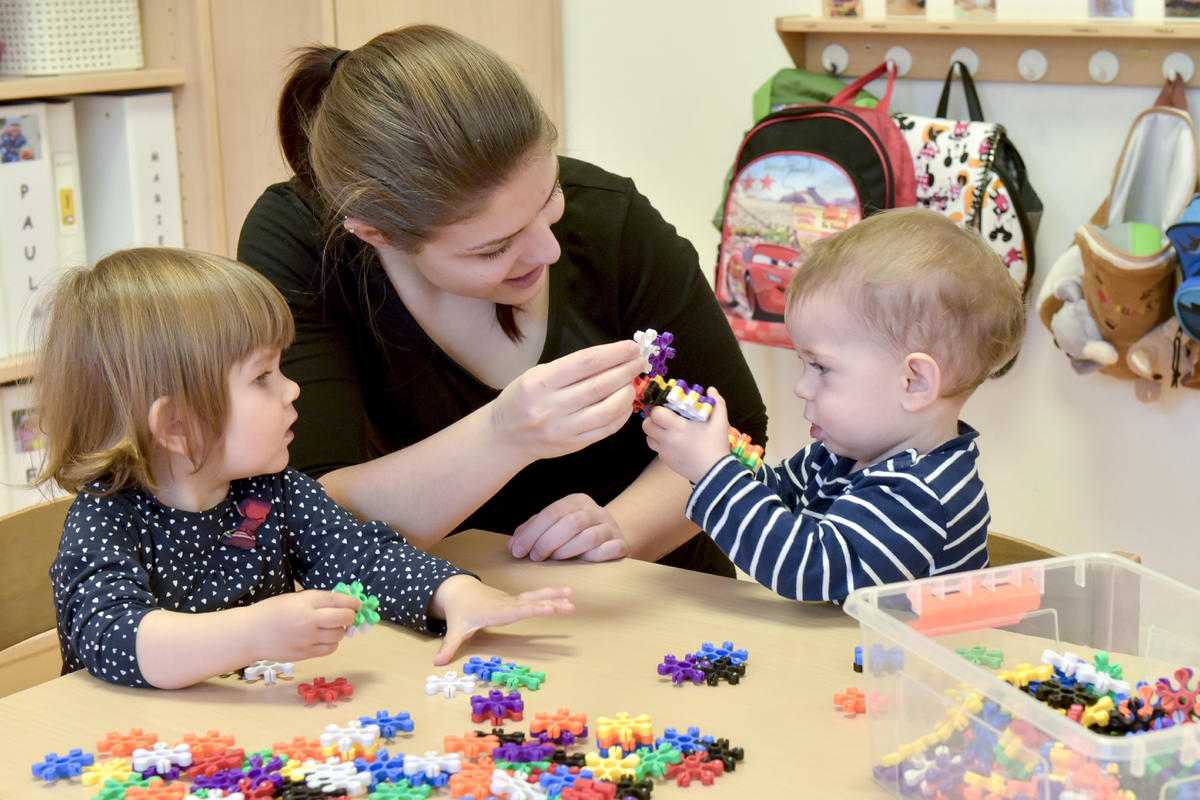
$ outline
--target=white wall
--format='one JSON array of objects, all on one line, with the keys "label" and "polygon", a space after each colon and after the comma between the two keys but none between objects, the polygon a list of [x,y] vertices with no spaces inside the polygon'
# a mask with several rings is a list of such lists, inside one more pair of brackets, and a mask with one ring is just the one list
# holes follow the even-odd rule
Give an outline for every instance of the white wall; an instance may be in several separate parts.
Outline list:
[{"label": "white wall", "polygon": [[[1200,586],[1200,548],[1192,549],[1195,499],[1188,490],[1200,452],[1200,391],[1168,390],[1159,404],[1143,405],[1134,396],[1132,384],[1099,375],[1077,376],[1032,311],[1026,345],[1011,373],[984,385],[966,405],[963,417],[981,431],[981,471],[988,486],[995,529],[1067,551],[1128,550],[1140,553],[1149,566]],[[562,4],[567,153],[632,177],[654,204],[696,247],[710,276],[719,236],[708,222],[720,198],[721,183],[749,121],[753,90],[779,68],[792,65],[774,30],[774,17],[808,12],[807,0],[567,0]],[[1159,87],[1133,88],[980,84],[986,118],[1002,122],[1024,157],[1033,183],[1046,205],[1038,240],[1034,295],[1052,262],[1069,245],[1074,229],[1102,202],[1131,119],[1155,99]],[[771,414],[769,461],[776,462],[808,442],[801,404],[790,394],[797,363],[789,350],[743,345]],[[927,81],[899,81],[891,108],[933,115],[940,84]],[[1200,105],[1200,92],[1189,93],[1192,107]]]}]

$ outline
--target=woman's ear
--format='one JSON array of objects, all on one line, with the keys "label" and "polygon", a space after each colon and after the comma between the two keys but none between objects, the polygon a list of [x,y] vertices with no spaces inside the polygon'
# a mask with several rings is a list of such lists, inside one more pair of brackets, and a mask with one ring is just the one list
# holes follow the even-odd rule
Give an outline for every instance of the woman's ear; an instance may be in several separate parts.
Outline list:
[{"label": "woman's ear", "polygon": [[940,368],[934,358],[925,353],[918,352],[909,354],[905,359],[905,394],[902,404],[905,410],[913,412],[926,408],[940,397],[941,377]]},{"label": "woman's ear", "polygon": [[188,428],[180,407],[171,397],[158,397],[152,404],[148,416],[148,426],[155,443],[166,450],[190,458]]},{"label": "woman's ear", "polygon": [[367,244],[377,248],[389,248],[390,244],[384,235],[375,227],[358,219],[346,217],[343,221],[342,225],[348,233],[358,238]]}]

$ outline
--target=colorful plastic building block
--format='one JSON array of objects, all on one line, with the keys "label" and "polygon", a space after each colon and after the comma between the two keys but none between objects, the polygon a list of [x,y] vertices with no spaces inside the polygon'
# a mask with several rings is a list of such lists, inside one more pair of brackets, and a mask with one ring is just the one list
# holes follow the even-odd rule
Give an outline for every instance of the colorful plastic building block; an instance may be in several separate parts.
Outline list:
[{"label": "colorful plastic building block", "polygon": [[141,728],[134,728],[127,734],[121,734],[115,731],[111,731],[101,740],[97,744],[98,752],[108,754],[114,758],[130,756],[135,749],[152,746],[157,740],[157,733],[144,733]]},{"label": "colorful plastic building block", "polygon": [[303,683],[297,687],[298,694],[309,704],[321,701],[332,704],[336,702],[340,697],[349,698],[353,695],[354,687],[345,677],[340,677],[331,682],[323,677],[316,677],[311,684]]},{"label": "colorful plastic building block", "polygon": [[491,755],[497,762],[504,761],[516,763],[526,763],[544,761],[548,762],[555,749],[552,745],[544,745],[535,741],[529,741],[521,744],[511,743],[500,745],[494,749]]},{"label": "colorful plastic building block", "polygon": [[667,743],[685,755],[689,755],[695,752],[703,752],[714,739],[710,734],[702,736],[697,726],[687,727],[686,733],[680,734],[674,726],[666,728],[662,737],[656,738],[654,747],[660,747]]},{"label": "colorful plastic building block", "polygon": [[412,733],[416,727],[409,712],[401,712],[393,716],[386,710],[379,710],[374,717],[361,716],[358,721],[363,725],[378,725],[381,737],[388,740],[393,739],[399,732]]},{"label": "colorful plastic building block", "polygon": [[490,732],[478,731],[473,732],[480,736],[495,736],[500,744],[511,743],[523,743],[527,738],[524,732],[520,731],[506,731],[500,727],[493,727]]},{"label": "colorful plastic building block", "polygon": [[492,657],[486,661],[478,657],[472,656],[463,666],[463,674],[475,676],[479,682],[490,682],[494,673],[498,671],[506,671],[516,665],[512,662],[503,662],[500,657]]},{"label": "colorful plastic building block", "polygon": [[368,761],[364,758],[355,759],[355,765],[359,772],[367,771],[372,777],[372,787],[378,786],[382,782],[389,782],[393,783],[404,779],[403,766],[405,758],[404,754],[398,753],[392,757],[386,749],[380,749],[374,755],[374,760]]},{"label": "colorful plastic building block", "polygon": [[412,786],[408,780],[402,780],[396,783],[379,785],[370,795],[371,800],[426,800],[432,792],[432,787],[428,785]]},{"label": "colorful plastic building block", "polygon": [[572,786],[563,789],[560,795],[561,800],[616,800],[617,783],[601,780],[585,778],[578,778]]},{"label": "colorful plastic building block", "polygon": [[599,780],[615,782],[620,780],[626,774],[632,775],[641,761],[640,755],[633,753],[626,755],[620,746],[609,747],[609,754],[591,753],[585,755],[586,766],[593,771],[595,778]]},{"label": "colorful plastic building block", "polygon": [[723,656],[709,661],[702,661],[700,667],[705,676],[708,686],[717,686],[722,679],[732,685],[738,684],[746,671],[746,663],[733,664],[729,657]]},{"label": "colorful plastic building block", "polygon": [[529,666],[519,665],[514,665],[503,670],[493,673],[492,682],[501,685],[510,690],[525,688],[532,690],[537,690],[545,680],[545,672],[541,671],[533,672]]},{"label": "colorful plastic building block", "polygon": [[211,729],[204,734],[185,733],[182,738],[182,742],[188,744],[194,759],[199,760],[210,756],[224,753],[235,745],[235,737],[231,735],[222,735],[219,730]]},{"label": "colorful plastic building block", "polygon": [[641,761],[634,771],[635,781],[641,781],[649,776],[658,777],[663,777],[670,765],[677,764],[682,760],[682,753],[669,743],[665,743],[652,750],[643,750],[638,753]]},{"label": "colorful plastic building block", "polygon": [[648,779],[632,779],[627,775],[617,782],[617,796],[624,800],[650,800],[654,784],[652,780]]},{"label": "colorful plastic building block", "polygon": [[186,777],[193,780],[201,776],[210,776],[218,772],[231,769],[239,769],[245,761],[245,754],[242,748],[230,748],[218,753],[212,753],[202,758],[195,758],[195,748],[193,747],[194,763],[185,771]]},{"label": "colorful plastic building block", "polygon": [[425,688],[427,695],[441,693],[447,698],[453,698],[458,691],[470,692],[475,690],[476,679],[468,675],[461,676],[455,671],[447,671],[443,676],[427,675]]},{"label": "colorful plastic building block", "polygon": [[239,504],[238,509],[243,518],[234,529],[228,532],[228,537],[225,541],[224,545],[246,550],[252,550],[256,543],[255,532],[269,514],[271,507],[271,503],[255,498],[246,498]]},{"label": "colorful plastic building block", "polygon": [[861,646],[856,646],[854,651],[853,670],[858,673],[863,673],[863,652]]},{"label": "colorful plastic building block", "polygon": [[835,707],[843,711],[847,717],[854,717],[858,714],[862,714],[866,713],[866,697],[864,693],[856,687],[849,687],[843,692],[834,693],[834,703]]},{"label": "colorful plastic building block", "polygon": [[682,660],[671,654],[667,654],[657,668],[658,674],[670,677],[673,684],[681,685],[689,680],[695,684],[703,683],[706,679],[704,672],[700,669],[700,662],[695,654],[686,654]]},{"label": "colorful plastic building block", "polygon": [[471,697],[472,715],[472,721],[478,723],[490,717],[493,725],[502,725],[505,719],[510,719],[514,721],[522,721],[524,704],[520,694],[514,691],[505,696],[503,692],[496,690],[491,690],[487,696],[475,695]]},{"label": "colorful plastic building block", "polygon": [[278,678],[291,678],[294,673],[294,664],[290,662],[280,662],[268,660],[258,660],[243,670],[243,676],[246,681],[253,682],[261,678],[265,685],[273,685]]},{"label": "colorful plastic building block", "polygon": [[305,776],[305,782],[308,787],[327,791],[334,790],[350,795],[364,794],[370,789],[372,777],[368,772],[359,770],[354,761],[340,762],[331,759],[324,764],[318,765]]},{"label": "colorful plastic building block", "polygon": [[123,800],[130,787],[147,787],[150,779],[143,779],[136,777],[131,777],[126,779],[109,778],[104,781],[100,790],[96,796],[96,800]]},{"label": "colorful plastic building block", "polygon": [[703,388],[698,384],[689,386],[685,381],[674,379],[668,382],[670,386],[665,403],[666,407],[689,420],[706,422],[711,416],[715,401],[710,397],[703,395]]},{"label": "colorful plastic building block", "polygon": [[725,771],[731,771],[735,770],[737,762],[744,760],[744,749],[731,747],[729,740],[725,738],[720,738],[709,744],[704,759],[710,761],[715,760],[723,762]]},{"label": "colorful plastic building block", "polygon": [[588,735],[587,722],[587,715],[582,712],[572,714],[568,707],[560,707],[553,713],[542,711],[536,712],[534,718],[530,723],[530,732],[540,737],[544,735],[544,741],[552,742],[566,746],[571,746],[577,739],[584,738]]},{"label": "colorful plastic building block", "polygon": [[659,376],[665,376],[667,372],[666,361],[675,356],[676,352],[670,345],[673,341],[673,334],[666,332],[659,334],[653,328],[642,331],[637,331],[633,338],[640,345],[645,365],[643,371],[647,377],[652,379]]},{"label": "colorful plastic building block", "polygon": [[984,645],[975,645],[970,648],[962,647],[956,648],[956,653],[977,665],[995,669],[999,669],[1003,661],[1003,650],[990,650]]},{"label": "colorful plastic building block", "polygon": [[764,450],[762,446],[753,444],[750,436],[730,426],[728,433],[731,454],[753,472],[757,472],[762,463]]},{"label": "colorful plastic building block", "polygon": [[568,754],[564,748],[556,748],[550,760],[552,764],[574,768],[583,768],[586,764],[586,759],[585,754],[581,753]]},{"label": "colorful plastic building block", "polygon": [[360,609],[356,612],[354,625],[347,629],[346,635],[351,636],[355,631],[364,632],[380,621],[381,617],[377,610],[379,606],[379,600],[376,596],[366,594],[363,584],[356,580],[348,584],[340,582],[335,585],[332,591],[346,594],[359,600],[361,604]]},{"label": "colorful plastic building block", "polygon": [[491,796],[491,780],[496,768],[492,760],[485,756],[476,763],[465,763],[460,771],[450,776],[448,785],[451,796],[457,798],[472,798],[472,800],[486,800]]},{"label": "colorful plastic building block", "polygon": [[713,760],[705,761],[702,754],[697,753],[683,757],[681,761],[668,767],[665,776],[668,780],[674,779],[679,787],[688,787],[694,779],[706,786],[711,785],[716,778],[724,774],[724,763],[720,760]]},{"label": "colorful plastic building block", "polygon": [[72,748],[65,757],[54,753],[50,753],[44,756],[43,761],[32,765],[32,773],[34,777],[49,783],[57,780],[80,776],[84,768],[94,764],[95,756],[90,753],[84,754],[80,748]]},{"label": "colorful plastic building block", "polygon": [[319,736],[325,758],[336,755],[344,761],[351,761],[356,758],[373,756],[377,747],[376,741],[379,736],[379,727],[373,724],[363,724],[356,719],[344,728],[335,724],[326,725],[325,732]]},{"label": "colorful plastic building block", "polygon": [[994,574],[984,577],[945,578],[918,582],[909,589],[908,598],[914,612],[920,616],[908,624],[915,630],[931,634],[942,634],[1005,626],[1017,623],[1029,612],[1040,608],[1042,599],[1041,579],[1032,568],[1018,570],[1002,578]]},{"label": "colorful plastic building block", "polygon": [[628,712],[619,712],[615,718],[600,717],[596,718],[596,742],[602,751],[617,745],[625,752],[633,752],[638,746],[653,747],[654,735],[650,716],[644,714],[632,719]]},{"label": "colorful plastic building block", "polygon": [[446,735],[443,740],[444,750],[448,753],[460,752],[467,760],[474,760],[484,755],[489,756],[500,744],[499,738],[494,735],[472,731],[468,731],[462,736]]},{"label": "colorful plastic building block", "polygon": [[565,766],[559,765],[550,771],[544,772],[539,776],[538,781],[550,796],[557,796],[566,788],[573,786],[576,780],[582,778],[589,779],[593,778],[593,773],[586,769],[575,771]]},{"label": "colorful plastic building block", "polygon": [[170,747],[164,742],[157,742],[149,748],[137,748],[132,754],[131,762],[134,770],[143,773],[143,777],[159,776],[167,780],[173,780],[179,776],[181,768],[192,766],[193,759],[189,744],[183,743]]},{"label": "colorful plastic building block", "polygon": [[410,755],[405,757],[403,769],[405,777],[413,786],[419,786],[425,783],[438,787],[446,786],[451,775],[461,770],[462,766],[461,757],[459,753],[440,754],[436,751],[427,751],[422,755]]},{"label": "colorful plastic building block", "polygon": [[746,649],[735,649],[733,643],[726,640],[719,649],[710,642],[704,642],[696,655],[701,660],[715,661],[721,658],[727,658],[732,665],[740,665],[747,662],[749,655]]},{"label": "colorful plastic building block", "polygon": [[522,776],[515,776],[497,768],[493,773],[490,788],[491,793],[498,797],[506,797],[510,800],[547,800],[547,793],[540,783],[531,783]]}]

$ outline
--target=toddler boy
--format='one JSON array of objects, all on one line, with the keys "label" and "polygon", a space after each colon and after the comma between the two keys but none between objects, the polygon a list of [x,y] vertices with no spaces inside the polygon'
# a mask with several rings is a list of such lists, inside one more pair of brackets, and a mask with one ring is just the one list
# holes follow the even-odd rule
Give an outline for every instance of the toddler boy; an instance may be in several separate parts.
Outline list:
[{"label": "toddler boy", "polygon": [[842,232],[812,244],[789,286],[785,323],[803,368],[794,391],[803,401],[813,443],[775,469],[763,465],[755,475],[729,454],[725,405],[716,389],[708,389],[716,404],[708,423],[691,422],[664,408],[655,408],[643,425],[650,446],[664,462],[695,485],[685,511],[740,568],[777,593],[800,600],[841,602],[856,587],[986,567],[989,506],[976,466],[978,433],[958,418],[965,401],[985,379],[1017,354],[1025,329],[1023,298],[998,258],[980,237],[937,213],[920,209],[896,209],[877,214]]}]

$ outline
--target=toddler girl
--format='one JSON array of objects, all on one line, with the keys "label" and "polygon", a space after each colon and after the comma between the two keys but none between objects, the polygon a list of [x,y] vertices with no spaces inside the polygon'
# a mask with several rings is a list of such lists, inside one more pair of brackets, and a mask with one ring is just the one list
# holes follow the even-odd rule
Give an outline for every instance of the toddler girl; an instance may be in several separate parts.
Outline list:
[{"label": "toddler girl", "polygon": [[317,482],[286,466],[298,386],[279,372],[280,352],[293,341],[293,323],[286,301],[266,279],[243,265],[217,256],[165,247],[114,252],[90,269],[72,270],[61,279],[49,299],[35,382],[48,449],[37,484],[53,481],[76,494],[51,571],[65,673],[82,668],[105,680],[131,686],[182,687],[263,659],[291,661],[332,653],[352,623],[360,601],[328,590],[340,581],[358,580],[379,599],[382,617],[415,629],[446,633],[434,663],[446,664],[463,641],[479,628],[572,609],[569,588],[542,589],[513,596],[485,586],[473,576],[409,545],[401,535],[379,522],[364,524],[330,500]]}]

